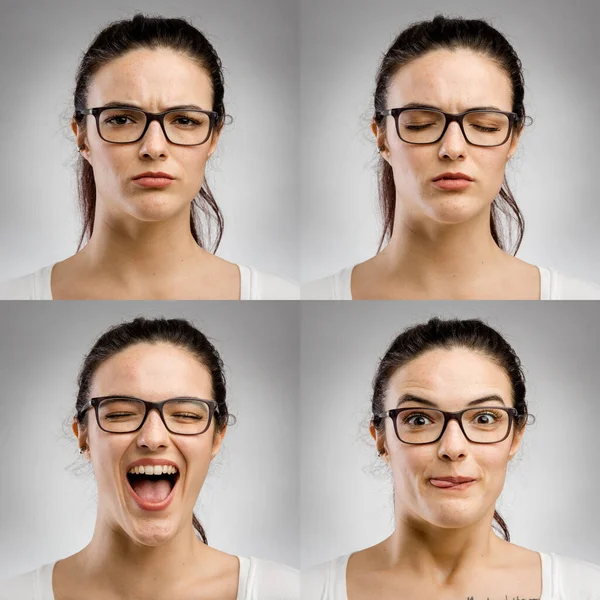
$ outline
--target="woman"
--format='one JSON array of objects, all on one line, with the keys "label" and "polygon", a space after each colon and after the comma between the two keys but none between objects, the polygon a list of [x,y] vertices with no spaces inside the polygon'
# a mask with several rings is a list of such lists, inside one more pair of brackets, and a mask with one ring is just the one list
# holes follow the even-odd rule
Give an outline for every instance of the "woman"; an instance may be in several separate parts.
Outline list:
[{"label": "woman", "polygon": [[288,567],[253,558],[236,557],[207,546],[207,536],[192,511],[205,479],[210,462],[219,451],[229,419],[223,361],[214,347],[201,332],[182,319],[139,319],[113,327],[100,337],[85,359],[78,380],[79,387],[72,427],[83,456],[92,463],[98,489],[97,523],[90,543],[78,553],[0,585],[0,598],[14,600],[85,598],[89,600],[112,598],[251,600],[299,598],[297,572]]},{"label": "woman", "polygon": [[[519,598],[555,600],[600,598],[600,567],[566,557],[536,552],[511,543],[507,526],[494,507],[503,487],[508,463],[518,451],[528,419],[525,380],[518,356],[502,336],[479,320],[433,320],[404,330],[392,343],[381,360],[373,382],[371,431],[379,455],[388,465],[394,481],[394,533],[379,544],[310,569],[302,579],[302,597],[311,600],[398,600],[418,598]],[[501,537],[491,528],[495,520]]]},{"label": "woman", "polygon": [[296,284],[219,258],[208,250],[207,235],[212,221],[216,223],[215,251],[223,234],[223,216],[205,180],[205,163],[214,152],[226,118],[223,71],[219,57],[207,38],[184,19],[152,18],[137,14],[131,19],[112,23],[96,37],[82,59],[77,73],[72,126],[79,149],[79,196],[83,225],[77,254],[22,278],[0,285],[0,299],[279,299],[297,298],[299,294]]},{"label": "woman", "polygon": [[600,286],[566,277],[552,270],[528,264],[511,254],[500,217],[507,216],[516,224],[515,255],[525,231],[523,217],[505,179],[506,164],[516,151],[526,122],[523,75],[520,60],[505,37],[484,21],[439,17],[412,25],[396,38],[382,60],[377,74],[372,128],[380,155],[379,176],[379,199],[384,218],[378,254],[366,261],[303,286],[302,298],[312,299],[600,299]]}]

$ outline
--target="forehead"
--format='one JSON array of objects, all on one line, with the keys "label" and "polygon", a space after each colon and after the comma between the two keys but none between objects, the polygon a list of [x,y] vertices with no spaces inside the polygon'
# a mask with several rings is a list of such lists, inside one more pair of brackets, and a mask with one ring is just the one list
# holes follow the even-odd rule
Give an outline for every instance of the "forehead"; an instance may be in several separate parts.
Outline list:
[{"label": "forehead", "polygon": [[106,360],[98,368],[93,378],[91,388],[91,397],[121,394],[135,396],[151,401],[158,401],[177,396],[193,396],[208,399],[212,399],[212,381],[208,369],[196,358],[190,352],[167,343],[140,343],[129,347]]},{"label": "forehead", "polygon": [[388,90],[387,104],[389,108],[400,107],[412,102],[433,106],[449,112],[461,112],[470,108],[485,106],[495,106],[504,111],[512,111],[512,87],[507,75],[495,62],[488,57],[465,49],[432,51],[400,68],[392,78]]},{"label": "forehead", "polygon": [[499,365],[484,355],[465,348],[454,348],[452,349],[437,349],[426,352],[397,370],[390,379],[386,396],[386,408],[390,409],[395,407],[400,397],[405,394],[411,394],[437,403],[440,408],[447,410],[458,410],[465,407],[470,401],[492,395],[499,395],[507,406],[512,406],[512,388],[507,374]]},{"label": "forehead", "polygon": [[92,78],[88,95],[88,106],[101,106],[112,101],[120,101],[137,105],[148,110],[157,112],[176,105],[196,104],[204,109],[211,109],[213,93],[210,79],[206,71],[189,57],[166,48],[133,50],[101,67]]}]

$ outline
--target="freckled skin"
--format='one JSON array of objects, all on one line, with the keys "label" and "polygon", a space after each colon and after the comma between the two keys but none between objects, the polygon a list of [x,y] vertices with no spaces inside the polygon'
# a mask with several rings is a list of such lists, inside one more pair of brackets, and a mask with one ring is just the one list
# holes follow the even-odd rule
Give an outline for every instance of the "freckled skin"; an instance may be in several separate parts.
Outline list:
[{"label": "freckled skin", "polygon": [[[211,139],[202,145],[186,147],[168,143],[158,123],[153,121],[141,142],[126,144],[111,144],[99,138],[93,116],[86,116],[87,134],[74,125],[79,145],[85,144],[82,154],[93,167],[97,191],[99,216],[115,223],[124,216],[147,222],[163,221],[177,217],[187,217],[191,203],[201,188],[207,159],[215,151],[218,135],[214,130]],[[102,67],[93,77],[88,96],[87,107],[101,106],[111,101],[130,102],[152,112],[161,112],[175,105],[194,104],[206,110],[213,109],[213,93],[211,81],[205,70],[188,57],[168,49],[161,48],[156,50],[142,49],[132,51]],[[174,176],[177,180],[165,189],[141,188],[131,181],[131,177],[146,171],[163,171]]]},{"label": "freckled skin", "polygon": [[[450,422],[441,440],[435,444],[411,445],[400,442],[395,435],[391,419],[385,419],[385,442],[394,479],[396,502],[411,519],[424,520],[438,527],[449,528],[466,526],[484,517],[494,506],[504,484],[508,461],[517,452],[521,435],[514,436],[514,429],[507,439],[496,444],[474,444],[467,441],[456,422]],[[410,362],[395,373],[390,380],[385,403],[386,410],[394,408],[400,396],[408,393],[436,402],[441,410],[456,411],[464,409],[469,401],[496,394],[502,398],[507,406],[512,406],[510,381],[504,370],[488,358],[463,348],[449,350],[437,349],[426,353]],[[479,481],[467,490],[454,494],[439,491],[428,482],[431,476],[471,476]],[[494,401],[492,405],[503,406]]]},{"label": "freckled skin", "polygon": [[[124,434],[110,434],[99,429],[92,409],[88,414],[90,454],[98,487],[98,517],[114,529],[122,529],[127,536],[139,543],[152,546],[162,543],[189,527],[189,517],[204,481],[212,458],[220,446],[222,435],[215,435],[214,420],[208,432],[195,436],[183,436],[168,433],[157,411],[150,412],[141,431]],[[179,396],[191,396],[212,399],[212,383],[209,371],[191,354],[168,343],[155,344],[136,344],[113,356],[100,365],[93,379],[91,397],[119,394],[128,395],[156,402]],[[177,496],[169,508],[159,513],[145,513],[136,506],[125,486],[123,475],[128,464],[142,457],[164,457],[177,463],[182,468]]]},{"label": "freckled skin", "polygon": [[[445,224],[461,223],[488,214],[491,204],[501,187],[507,160],[516,150],[518,139],[517,134],[504,145],[494,148],[482,148],[467,144],[457,123],[451,123],[442,141],[434,144],[422,145],[407,144],[398,138],[392,116],[385,119],[385,131],[380,132],[379,146],[386,146],[382,154],[392,167],[398,196],[397,217],[405,221],[410,228],[417,228],[429,221]],[[434,106],[448,113],[459,113],[478,106],[494,106],[503,111],[512,112],[512,88],[506,74],[490,58],[462,49],[457,51],[442,50],[432,51],[400,68],[393,77],[388,91],[387,108],[400,107],[412,102]],[[436,189],[431,183],[432,178],[446,171],[463,172],[476,180],[466,191],[450,193]]]}]

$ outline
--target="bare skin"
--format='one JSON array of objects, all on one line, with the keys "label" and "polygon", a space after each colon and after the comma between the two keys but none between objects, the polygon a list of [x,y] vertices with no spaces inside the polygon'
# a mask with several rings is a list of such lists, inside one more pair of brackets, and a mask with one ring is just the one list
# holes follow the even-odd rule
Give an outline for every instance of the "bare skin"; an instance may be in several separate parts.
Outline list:
[{"label": "bare skin", "polygon": [[53,591],[55,600],[79,600],[84,597],[93,600],[160,600],[171,597],[183,600],[235,600],[238,596],[239,558],[203,545],[190,530],[184,545],[177,540],[160,548],[137,549],[133,556],[117,543],[95,537],[95,541],[78,553],[58,562],[55,566],[53,576]]},{"label": "bare skin", "polygon": [[[346,581],[349,600],[415,600],[419,599],[462,600],[503,600],[517,598],[540,599],[542,589],[541,557],[538,553],[499,539],[491,527],[496,501],[503,488],[508,463],[518,451],[525,428],[514,430],[504,440],[490,444],[474,444],[467,439],[456,421],[450,421],[438,442],[419,445],[402,443],[395,434],[392,420],[386,417],[383,429],[370,428],[379,453],[392,471],[395,491],[395,529],[392,535],[377,545],[352,554],[347,565]],[[424,404],[413,398],[423,399],[446,411],[457,411],[467,407],[467,403],[484,399],[478,406],[490,408],[511,405],[512,389],[506,372],[490,359],[465,348],[430,350],[405,364],[389,378],[384,410],[399,407],[422,409]],[[459,491],[440,490],[430,482],[433,478],[450,476],[470,477],[475,481],[469,488]]]},{"label": "bare skin", "polygon": [[[51,290],[53,299],[240,299],[240,272],[237,265],[215,256],[197,244],[190,230],[190,205],[203,184],[206,162],[216,149],[221,129],[215,130],[203,145],[181,146],[167,140],[158,122],[151,122],[142,140],[126,144],[112,144],[99,137],[93,116],[87,116],[81,124],[73,119],[72,126],[82,156],[93,168],[96,191],[96,203],[93,234],[81,251],[54,266],[51,276]],[[165,48],[141,49],[131,51],[101,67],[91,80],[87,101],[88,107],[100,107],[112,102],[131,104],[152,112],[161,112],[173,107],[191,103],[206,110],[213,110],[213,91],[211,81],[204,69],[188,57]],[[147,171],[167,173],[175,179],[167,188],[143,188],[133,182],[134,177]]]},{"label": "bare skin", "polygon": [[443,600],[466,600],[471,597],[475,600],[501,600],[517,598],[540,599],[542,586],[541,561],[538,553],[501,540],[490,531],[488,519],[482,528],[469,532],[457,539],[454,533],[441,533],[436,540],[427,532],[412,527],[406,524],[381,543],[350,555],[347,571],[347,586],[348,600],[413,600],[429,598]]},{"label": "bare skin", "polygon": [[[192,525],[193,508],[206,477],[210,462],[219,451],[226,429],[215,430],[214,421],[205,433],[194,436],[173,435],[165,427],[157,411],[150,411],[140,430],[117,435],[99,429],[92,409],[84,426],[74,419],[72,427],[86,458],[92,462],[98,489],[98,507],[94,534],[89,544],[79,552],[55,564],[52,583],[55,600],[163,600],[168,597],[186,600],[236,600],[240,567],[238,558],[205,545],[197,538]],[[155,401],[184,396],[211,398],[212,378],[207,368],[188,352],[166,343],[133,345],[112,356],[100,365],[94,375],[90,391],[91,397],[123,394]],[[129,492],[125,476],[129,463],[142,457],[174,461],[180,473],[174,498],[169,507],[160,511],[147,511],[140,509]]]},{"label": "bare skin", "polygon": [[[515,130],[504,145],[492,148],[477,147],[467,143],[457,123],[451,123],[440,142],[423,145],[407,144],[398,138],[393,119],[389,116],[381,129],[374,122],[372,127],[381,155],[392,167],[396,190],[396,206],[393,232],[389,243],[381,253],[355,266],[351,279],[351,290],[353,299],[540,299],[540,276],[538,268],[521,260],[498,247],[491,236],[490,215],[492,202],[500,190],[507,163],[516,151],[522,130]],[[432,52],[401,67],[393,78],[388,91],[387,106],[402,107],[412,102],[435,107],[451,114],[483,106],[493,106],[504,111],[512,111],[512,87],[504,72],[488,58],[466,50],[451,51],[442,50]],[[444,172],[464,173],[474,180],[465,190],[438,190],[431,180]]]},{"label": "bare skin", "polygon": [[[164,222],[155,227],[145,226],[131,235],[128,231],[121,232],[102,222],[97,222],[95,232],[90,241],[81,251],[65,260],[55,264],[51,279],[52,298],[57,299],[223,299],[240,299],[240,272],[238,266],[200,248],[190,234],[186,238],[178,234],[183,228],[174,223],[168,228]],[[189,222],[189,216],[183,216]]]}]

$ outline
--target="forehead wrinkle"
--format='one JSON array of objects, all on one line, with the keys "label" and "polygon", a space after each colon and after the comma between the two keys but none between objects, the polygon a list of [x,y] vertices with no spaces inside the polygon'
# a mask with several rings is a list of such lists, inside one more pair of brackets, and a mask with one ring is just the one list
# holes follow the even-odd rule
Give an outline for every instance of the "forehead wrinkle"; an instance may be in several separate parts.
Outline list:
[{"label": "forehead wrinkle", "polygon": [[141,397],[147,400],[156,401],[178,396],[195,396],[208,399],[212,398],[212,381],[208,369],[195,357],[186,350],[164,342],[151,343],[143,342],[129,347],[110,357],[99,366],[92,380],[92,396],[121,394]]},{"label": "forehead wrinkle", "polygon": [[449,349],[437,348],[426,352],[396,370],[390,378],[386,393],[386,408],[394,408],[400,396],[405,393],[411,393],[437,403],[442,407],[449,404],[462,406],[475,399],[495,394],[503,398],[508,407],[513,404],[511,383],[505,371],[490,357],[466,348],[457,347]]},{"label": "forehead wrinkle", "polygon": [[212,83],[205,69],[185,54],[176,53],[168,49],[164,52],[144,49],[132,51],[104,65],[95,73],[90,86],[89,98],[95,98],[94,104],[99,106],[116,99],[138,104],[147,110],[156,109],[162,110],[174,105],[197,104],[206,109],[212,109],[213,95]]},{"label": "forehead wrinkle", "polygon": [[506,72],[490,57],[463,49],[455,50],[435,50],[399,68],[392,78],[388,91],[388,107],[397,107],[413,102],[428,104],[453,112],[461,112],[475,106],[497,105],[508,111],[512,110],[513,94],[511,82]]}]

